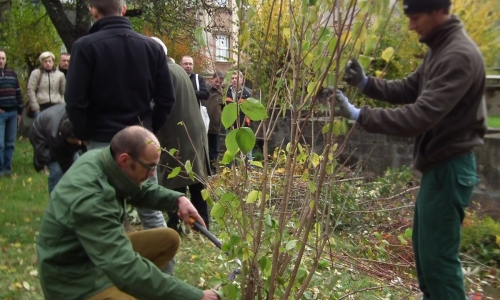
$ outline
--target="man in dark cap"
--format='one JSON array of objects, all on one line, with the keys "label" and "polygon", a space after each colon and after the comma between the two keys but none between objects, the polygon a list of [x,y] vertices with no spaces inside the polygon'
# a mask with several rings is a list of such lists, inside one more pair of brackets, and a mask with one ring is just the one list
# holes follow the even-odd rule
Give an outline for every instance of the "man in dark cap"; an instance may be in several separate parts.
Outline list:
[{"label": "man in dark cap", "polygon": [[[419,285],[425,300],[466,300],[461,266],[458,255],[464,211],[470,201],[473,189],[477,182],[476,165],[473,148],[482,144],[485,131],[486,107],[483,95],[485,87],[485,66],[480,51],[464,30],[460,21],[454,16],[449,16],[450,0],[403,0],[404,11],[409,20],[409,29],[417,32],[421,42],[430,47],[422,64],[411,75],[401,80],[386,80],[365,75],[364,70],[354,58],[346,66],[344,80],[370,97],[403,106],[396,109],[371,108],[367,106],[357,109],[340,91],[336,91],[336,105],[340,108],[338,112],[341,116],[354,120],[366,131],[376,133],[405,137],[415,136],[413,167],[422,173],[420,190],[416,200],[412,239]],[[329,88],[323,92],[328,96],[332,96],[335,89]]]}]

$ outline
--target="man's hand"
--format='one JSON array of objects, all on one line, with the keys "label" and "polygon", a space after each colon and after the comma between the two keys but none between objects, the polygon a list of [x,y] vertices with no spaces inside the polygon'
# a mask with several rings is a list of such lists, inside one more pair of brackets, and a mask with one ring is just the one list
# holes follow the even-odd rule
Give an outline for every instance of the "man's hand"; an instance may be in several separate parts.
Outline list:
[{"label": "man's hand", "polygon": [[1,109],[0,108],[0,113],[4,113],[5,111]]},{"label": "man's hand", "polygon": [[359,116],[360,110],[350,103],[347,97],[339,90],[337,90],[336,93],[336,105],[339,109],[335,111],[336,115],[338,115],[351,120],[357,120]]},{"label": "man's hand", "polygon": [[203,220],[189,199],[184,196],[182,196],[178,198],[178,212],[179,218],[183,220],[187,228],[191,226],[190,221],[190,217],[194,218],[197,221],[205,227],[207,227],[206,226]]},{"label": "man's hand", "polygon": [[351,58],[348,62],[345,68],[345,72],[342,80],[346,82],[350,85],[356,87],[362,91],[363,91],[366,85],[368,80],[366,76],[363,68],[359,63],[356,58]]},{"label": "man's hand", "polygon": [[201,300],[218,300],[220,299],[218,295],[218,294],[211,290],[207,290],[203,291],[204,295]]}]

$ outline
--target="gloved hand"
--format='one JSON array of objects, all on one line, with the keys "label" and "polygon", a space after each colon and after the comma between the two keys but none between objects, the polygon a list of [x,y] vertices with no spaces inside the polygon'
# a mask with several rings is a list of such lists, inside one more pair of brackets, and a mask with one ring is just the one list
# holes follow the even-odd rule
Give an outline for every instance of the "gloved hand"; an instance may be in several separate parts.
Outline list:
[{"label": "gloved hand", "polygon": [[351,58],[348,62],[346,66],[344,75],[342,80],[346,82],[350,85],[356,87],[362,91],[363,91],[366,86],[368,79],[366,76],[363,68],[359,63],[356,58]]},{"label": "gloved hand", "polygon": [[351,120],[357,120],[359,116],[360,112],[360,109],[351,104],[346,96],[340,90],[336,90],[336,105],[339,109],[335,111],[336,116],[341,116],[345,118],[347,118]]}]

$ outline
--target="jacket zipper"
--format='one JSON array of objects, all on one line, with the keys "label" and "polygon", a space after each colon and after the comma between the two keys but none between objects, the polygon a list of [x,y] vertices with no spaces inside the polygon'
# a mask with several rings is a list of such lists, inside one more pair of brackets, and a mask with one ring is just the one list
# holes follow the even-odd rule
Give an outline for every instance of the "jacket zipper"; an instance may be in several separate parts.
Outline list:
[{"label": "jacket zipper", "polygon": [[50,72],[47,72],[48,76],[48,80],[49,94],[49,104],[51,104],[51,92],[50,77]]}]

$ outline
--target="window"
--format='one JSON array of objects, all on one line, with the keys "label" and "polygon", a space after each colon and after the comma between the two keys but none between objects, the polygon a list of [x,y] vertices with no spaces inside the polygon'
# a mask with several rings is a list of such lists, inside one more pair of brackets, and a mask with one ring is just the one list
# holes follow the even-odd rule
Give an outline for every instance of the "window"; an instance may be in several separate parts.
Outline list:
[{"label": "window", "polygon": [[216,35],[216,61],[227,61],[229,57],[229,37],[226,35]]},{"label": "window", "polygon": [[216,6],[222,7],[226,7],[228,3],[228,1],[226,0],[214,0]]}]

